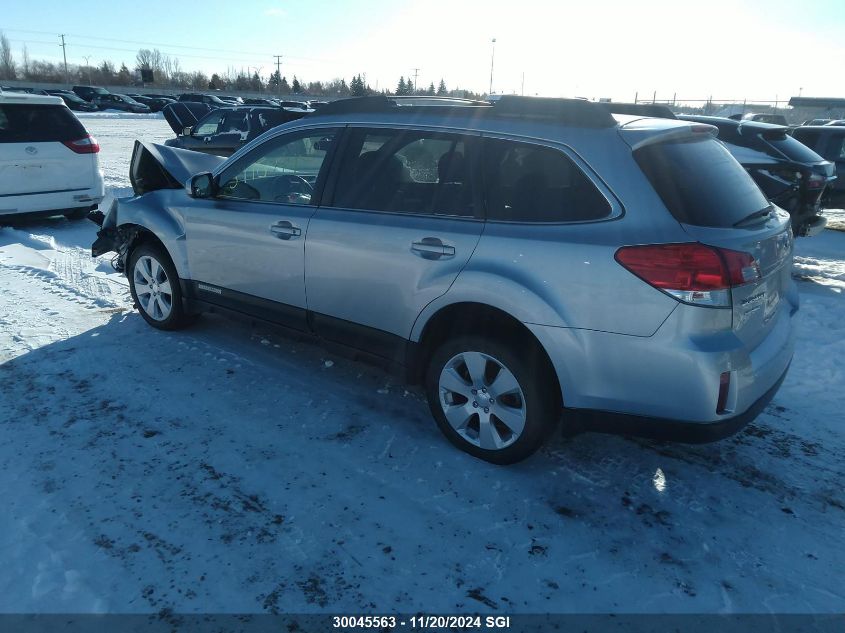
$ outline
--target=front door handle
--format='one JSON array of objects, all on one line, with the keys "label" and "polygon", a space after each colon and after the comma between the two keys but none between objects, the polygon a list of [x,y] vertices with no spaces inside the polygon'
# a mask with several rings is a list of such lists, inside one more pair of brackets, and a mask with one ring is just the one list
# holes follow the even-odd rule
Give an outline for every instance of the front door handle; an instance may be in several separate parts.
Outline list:
[{"label": "front door handle", "polygon": [[426,259],[441,259],[454,257],[456,252],[454,246],[445,244],[439,238],[433,237],[425,237],[418,241],[411,242],[411,251],[415,254]]},{"label": "front door handle", "polygon": [[301,236],[302,230],[298,227],[293,226],[291,222],[287,221],[280,221],[270,226],[270,232],[272,233],[281,239],[287,240]]}]

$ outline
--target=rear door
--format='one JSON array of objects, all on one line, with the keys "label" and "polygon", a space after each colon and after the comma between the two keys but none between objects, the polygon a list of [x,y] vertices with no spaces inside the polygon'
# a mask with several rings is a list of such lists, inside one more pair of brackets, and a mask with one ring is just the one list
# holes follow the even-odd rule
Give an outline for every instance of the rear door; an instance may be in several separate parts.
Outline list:
[{"label": "rear door", "polygon": [[63,192],[89,189],[94,184],[97,167],[96,154],[74,152],[66,143],[86,138],[88,134],[84,127],[64,104],[1,103],[0,108],[0,199],[16,195]]},{"label": "rear door", "polygon": [[732,288],[733,331],[752,350],[776,327],[779,319],[792,310],[792,304],[797,305],[797,293],[791,276],[793,245],[790,218],[786,212],[770,205],[761,191],[723,145],[711,139],[659,143],[643,147],[635,152],[635,158],[672,214],[690,236],[691,240],[752,255],[757,269],[750,267],[742,273],[748,281]]},{"label": "rear door", "polygon": [[249,112],[245,109],[234,109],[225,111],[216,134],[212,135],[204,144],[203,151],[219,155],[228,156],[241,147],[247,140],[249,133]]},{"label": "rear door", "polygon": [[413,323],[426,305],[447,291],[472,254],[483,230],[477,172],[478,136],[468,134],[384,128],[349,127],[330,204],[321,205],[310,222],[306,248],[306,285],[313,326],[322,337],[355,346],[387,358],[400,360]]}]

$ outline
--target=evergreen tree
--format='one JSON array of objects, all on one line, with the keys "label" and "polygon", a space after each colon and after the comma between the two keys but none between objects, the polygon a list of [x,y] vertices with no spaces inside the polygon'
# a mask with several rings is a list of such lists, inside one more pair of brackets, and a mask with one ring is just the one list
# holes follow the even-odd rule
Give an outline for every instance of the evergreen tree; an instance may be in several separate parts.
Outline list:
[{"label": "evergreen tree", "polygon": [[219,89],[223,87],[223,82],[221,78],[217,73],[213,73],[210,80],[208,84],[208,88],[212,90]]},{"label": "evergreen tree", "polygon": [[430,85],[426,91],[427,96],[428,95],[435,95],[435,88],[433,82],[431,82]]},{"label": "evergreen tree", "polygon": [[280,88],[280,92],[283,94],[290,94],[291,89],[286,77],[282,77],[281,82]]},{"label": "evergreen tree", "polygon": [[404,76],[401,76],[395,94],[398,96],[402,96],[407,94],[407,87],[405,81]]},{"label": "evergreen tree", "polygon": [[293,80],[291,85],[291,89],[293,94],[299,94],[301,91],[301,85],[299,81],[295,75],[294,74]]},{"label": "evergreen tree", "polygon": [[277,70],[270,74],[268,81],[268,89],[276,90],[281,82],[280,74],[278,70]]},{"label": "evergreen tree", "polygon": [[442,78],[437,89],[436,94],[439,96],[444,96],[448,94],[448,91],[444,80]]},{"label": "evergreen tree", "polygon": [[362,76],[360,74],[353,78],[349,86],[350,88],[351,95],[357,97],[366,96],[368,93],[367,87],[365,85]]},{"label": "evergreen tree", "polygon": [[131,75],[129,70],[124,62],[121,66],[117,74],[117,81],[118,85],[125,86],[129,86],[131,83]]}]

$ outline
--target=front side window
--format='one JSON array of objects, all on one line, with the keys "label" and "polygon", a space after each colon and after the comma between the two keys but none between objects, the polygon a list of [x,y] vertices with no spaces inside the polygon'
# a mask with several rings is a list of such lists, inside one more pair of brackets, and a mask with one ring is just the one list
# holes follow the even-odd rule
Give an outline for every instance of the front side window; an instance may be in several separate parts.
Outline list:
[{"label": "front side window", "polygon": [[476,195],[472,173],[472,138],[454,134],[410,130],[352,129],[350,133],[350,141],[336,188],[333,205],[337,207],[401,213],[446,215],[471,217],[475,215]]},{"label": "front side window", "polygon": [[200,121],[195,128],[192,133],[195,136],[207,136],[216,134],[223,116],[222,112],[217,111],[212,113]]},{"label": "front side window", "polygon": [[520,222],[546,222],[553,223],[598,220],[608,217],[611,213],[610,204],[594,185],[566,154],[558,150],[536,145],[505,140],[487,139],[485,146],[484,172],[487,213],[488,220]]},{"label": "front side window", "polygon": [[312,195],[325,160],[337,136],[337,130],[330,129],[303,133],[294,133],[269,141],[240,160],[221,174],[218,197],[243,200],[308,205],[312,204]]}]

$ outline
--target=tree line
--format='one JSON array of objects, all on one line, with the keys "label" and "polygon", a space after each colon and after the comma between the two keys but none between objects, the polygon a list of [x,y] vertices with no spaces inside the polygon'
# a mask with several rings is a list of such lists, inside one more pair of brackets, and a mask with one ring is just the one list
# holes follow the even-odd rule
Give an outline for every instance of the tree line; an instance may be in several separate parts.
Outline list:
[{"label": "tree line", "polygon": [[[133,70],[123,63],[117,68],[112,61],[104,60],[98,64],[67,64],[68,82],[96,85],[132,86],[178,90],[212,90],[266,92],[271,94],[340,97],[380,94],[409,96],[416,95],[433,95],[472,98],[480,98],[484,95],[461,89],[448,89],[443,78],[435,89],[433,81],[428,87],[417,88],[411,78],[401,77],[395,89],[374,90],[367,82],[364,74],[358,74],[348,82],[343,78],[336,78],[329,81],[307,81],[294,75],[290,81],[276,69],[265,82],[254,68],[248,72],[230,67],[224,72],[216,72],[209,75],[200,71],[183,70],[179,59],[154,49],[138,50]],[[20,62],[16,61],[8,39],[0,31],[0,80],[18,80],[49,83],[62,83],[66,81],[64,64],[31,59],[25,45],[21,52]],[[141,82],[141,76],[152,77],[152,81]]]}]

